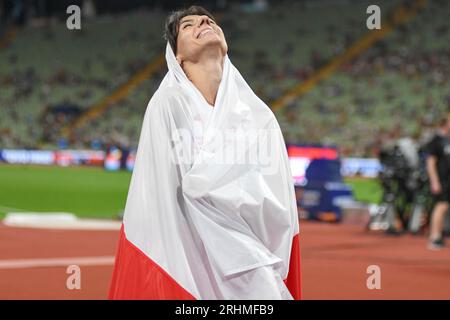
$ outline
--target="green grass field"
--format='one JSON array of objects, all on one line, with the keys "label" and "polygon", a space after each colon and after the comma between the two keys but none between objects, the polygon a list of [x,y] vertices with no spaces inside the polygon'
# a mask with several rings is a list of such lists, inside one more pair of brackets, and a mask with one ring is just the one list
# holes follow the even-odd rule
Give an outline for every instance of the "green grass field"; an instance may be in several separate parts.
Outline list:
[{"label": "green grass field", "polygon": [[376,179],[354,178],[344,180],[345,182],[351,186],[353,190],[355,200],[358,201],[368,203],[375,203],[379,204],[381,202],[382,194],[382,188],[378,180]]},{"label": "green grass field", "polygon": [[[114,218],[123,210],[125,205],[131,173],[125,171],[115,172],[108,172],[100,168],[78,167],[56,167],[17,165],[0,165],[0,220],[7,212],[20,211],[51,212],[71,212],[81,217]],[[379,202],[381,191],[378,181],[363,179],[353,179],[345,181],[353,187],[356,200],[366,202]]]},{"label": "green grass field", "polygon": [[59,212],[70,212],[82,217],[112,218],[117,216],[120,211],[124,209],[131,174],[125,171],[115,172],[107,172],[100,168],[78,167],[61,167],[0,165],[0,217],[4,216],[6,212],[16,211]]}]

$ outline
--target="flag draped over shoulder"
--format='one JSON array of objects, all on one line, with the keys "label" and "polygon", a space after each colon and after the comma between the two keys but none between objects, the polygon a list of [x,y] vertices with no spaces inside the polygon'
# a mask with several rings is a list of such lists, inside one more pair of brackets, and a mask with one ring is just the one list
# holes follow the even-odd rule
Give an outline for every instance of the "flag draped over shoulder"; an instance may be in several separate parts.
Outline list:
[{"label": "flag draped over shoulder", "polygon": [[147,106],[141,131],[134,168],[130,184],[109,295],[109,299],[300,299],[300,265],[299,226],[293,182],[283,137],[276,118],[268,106],[256,96],[226,54],[223,63],[223,73],[214,107],[209,105],[200,92],[187,77],[178,63],[171,48],[167,42],[166,53],[168,72]]}]

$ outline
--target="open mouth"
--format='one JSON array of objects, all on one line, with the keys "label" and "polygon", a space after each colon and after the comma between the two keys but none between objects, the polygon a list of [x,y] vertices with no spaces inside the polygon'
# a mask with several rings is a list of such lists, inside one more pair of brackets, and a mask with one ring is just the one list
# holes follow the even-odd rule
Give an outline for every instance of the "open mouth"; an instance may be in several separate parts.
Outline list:
[{"label": "open mouth", "polygon": [[208,28],[206,28],[200,32],[197,36],[197,39],[201,38],[203,36],[208,33],[213,32],[214,32],[212,28],[210,27]]}]

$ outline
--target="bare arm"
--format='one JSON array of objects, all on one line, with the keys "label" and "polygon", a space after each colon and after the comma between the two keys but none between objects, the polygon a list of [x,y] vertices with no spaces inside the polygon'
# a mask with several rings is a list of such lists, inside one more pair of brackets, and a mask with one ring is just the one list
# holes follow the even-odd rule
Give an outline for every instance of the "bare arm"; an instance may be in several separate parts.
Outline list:
[{"label": "bare arm", "polygon": [[430,179],[431,188],[433,193],[439,193],[441,190],[441,186],[437,170],[437,157],[435,156],[428,156],[427,161],[427,169],[428,175]]}]

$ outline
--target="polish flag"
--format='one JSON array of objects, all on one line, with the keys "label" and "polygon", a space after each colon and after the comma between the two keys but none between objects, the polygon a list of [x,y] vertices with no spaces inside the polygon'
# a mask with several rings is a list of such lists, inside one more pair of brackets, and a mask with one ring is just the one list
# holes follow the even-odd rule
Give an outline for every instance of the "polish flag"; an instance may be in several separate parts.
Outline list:
[{"label": "polish flag", "polygon": [[[158,263],[158,261],[147,255],[140,249],[128,240],[124,231],[123,224],[120,232],[114,270],[109,292],[108,299],[116,299],[135,300],[139,299],[148,300],[197,300],[188,287],[183,287],[178,280],[176,276],[176,272],[162,268]],[[288,275],[284,282],[295,300],[301,300],[300,244],[299,232],[292,238],[292,245],[290,262]],[[177,260],[176,255],[172,259]]]},{"label": "polish flag", "polygon": [[[290,299],[300,299],[300,265],[299,224],[296,200],[285,142],[279,125],[274,114],[266,104],[256,96],[226,55],[223,62],[223,73],[214,108],[210,106],[187,77],[177,61],[169,43],[166,48],[168,72],[150,101],[145,113],[126,204],[109,295],[109,299]],[[234,161],[224,161],[223,154],[235,155]],[[258,153],[258,161],[242,161]],[[243,135],[232,136],[238,127]]]}]

